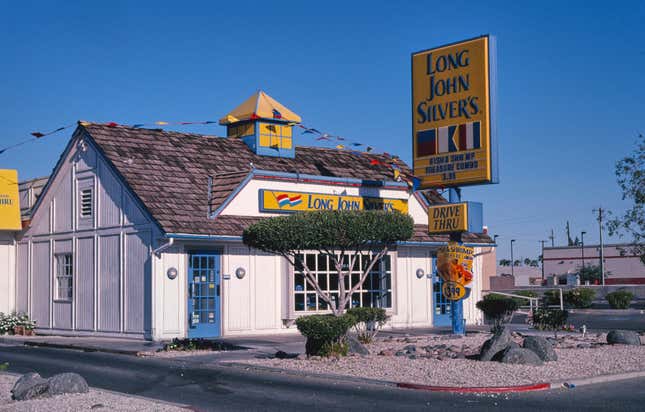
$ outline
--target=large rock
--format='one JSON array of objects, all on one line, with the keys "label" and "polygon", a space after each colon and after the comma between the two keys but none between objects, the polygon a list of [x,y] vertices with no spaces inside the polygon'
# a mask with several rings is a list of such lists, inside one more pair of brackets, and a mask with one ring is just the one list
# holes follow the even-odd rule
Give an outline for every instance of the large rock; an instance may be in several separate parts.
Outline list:
[{"label": "large rock", "polygon": [[32,372],[22,375],[16,382],[11,390],[12,395],[12,399],[20,401],[33,399],[35,398],[47,396],[47,392],[49,387],[49,381],[43,378],[37,373]]},{"label": "large rock", "polygon": [[83,377],[76,373],[62,373],[53,376],[49,380],[49,386],[48,393],[51,395],[78,393],[87,393],[89,389],[87,382]]},{"label": "large rock", "polygon": [[555,361],[558,359],[552,344],[548,340],[543,337],[539,336],[525,336],[523,344],[523,348],[528,349],[532,351],[543,361]]},{"label": "large rock", "polygon": [[347,336],[346,341],[347,339],[348,347],[348,352],[351,354],[355,354],[364,356],[370,354],[369,350],[356,338],[353,336]]},{"label": "large rock", "polygon": [[543,364],[543,362],[536,353],[528,349],[522,348],[516,348],[512,347],[505,350],[502,356],[500,361],[503,363],[514,364],[529,365],[533,365],[538,366]]},{"label": "large rock", "polygon": [[623,330],[611,330],[607,335],[607,342],[610,344],[617,344],[634,345],[638,346],[641,345],[640,336],[636,332]]},{"label": "large rock", "polygon": [[504,327],[496,333],[489,339],[484,343],[481,349],[480,354],[480,361],[490,361],[498,353],[506,349],[509,344],[511,340],[511,333],[509,327]]}]

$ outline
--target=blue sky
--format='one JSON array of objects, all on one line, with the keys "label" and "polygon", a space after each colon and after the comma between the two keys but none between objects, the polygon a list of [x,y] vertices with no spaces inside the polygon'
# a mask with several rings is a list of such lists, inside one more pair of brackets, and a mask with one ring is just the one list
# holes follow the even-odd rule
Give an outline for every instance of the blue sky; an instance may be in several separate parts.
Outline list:
[{"label": "blue sky", "polygon": [[[574,235],[585,229],[586,244],[598,241],[598,227],[591,210],[599,206],[616,211],[624,209],[613,171],[614,163],[634,149],[637,133],[645,131],[642,72],[645,65],[645,2],[531,2],[410,2],[179,2],[25,2],[5,4],[0,19],[0,142],[2,147],[29,137],[29,132],[54,129],[80,119],[128,124],[161,120],[178,121],[218,119],[258,89],[262,89],[302,116],[305,124],[376,146],[411,161],[410,53],[486,33],[494,34],[498,38],[500,184],[465,188],[463,199],[484,202],[485,222],[499,237],[498,258],[508,257],[510,238],[516,238],[516,256],[538,256],[539,242],[554,228],[557,244],[565,243],[564,226],[569,219]],[[0,155],[0,168],[18,168],[22,180],[50,173],[71,132],[54,135]],[[220,125],[178,129],[220,135],[225,131]],[[304,136],[300,144],[313,144]]]}]

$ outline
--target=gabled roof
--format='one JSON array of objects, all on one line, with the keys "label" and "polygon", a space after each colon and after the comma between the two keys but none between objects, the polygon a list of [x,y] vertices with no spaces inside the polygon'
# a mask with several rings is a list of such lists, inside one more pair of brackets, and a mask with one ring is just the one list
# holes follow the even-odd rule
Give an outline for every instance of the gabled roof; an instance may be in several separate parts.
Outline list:
[{"label": "gabled roof", "polygon": [[259,91],[218,121],[223,125],[248,120],[260,118],[265,119],[279,119],[286,121],[300,123],[302,118],[262,91]]},{"label": "gabled roof", "polygon": [[[258,156],[240,139],[117,126],[111,126],[89,123],[78,127],[87,134],[106,158],[110,161],[126,183],[166,233],[216,234],[219,227],[216,219],[209,219],[209,213],[221,205],[228,196],[253,169],[337,178],[343,178],[395,182],[393,172],[386,164],[390,160],[383,155],[371,154],[367,156],[342,150],[312,147],[297,147],[295,159]],[[399,165],[404,173],[410,173],[408,166],[399,161]],[[209,176],[213,178],[209,206]],[[377,159],[379,164],[371,164],[372,159]]]}]

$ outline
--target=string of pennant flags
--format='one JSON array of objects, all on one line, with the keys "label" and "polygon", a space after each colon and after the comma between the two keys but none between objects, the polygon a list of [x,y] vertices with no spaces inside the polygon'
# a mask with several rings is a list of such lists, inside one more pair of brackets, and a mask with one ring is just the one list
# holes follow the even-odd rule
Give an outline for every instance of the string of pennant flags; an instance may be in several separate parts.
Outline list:
[{"label": "string of pennant flags", "polygon": [[[349,152],[353,154],[368,157],[371,166],[385,166],[392,170],[393,174],[395,180],[407,182],[410,186],[414,185],[414,176],[403,171],[399,164],[401,158],[384,151],[377,151],[373,146],[338,135],[335,135],[321,131],[315,128],[306,126],[300,123],[290,122],[286,126],[301,129],[301,135],[311,135],[314,141],[321,145],[331,146],[336,149]],[[80,125],[85,126],[93,124],[89,122],[79,121],[79,122],[59,127],[52,130],[43,132],[39,131],[30,132],[31,137],[0,149],[0,154],[43,138]],[[124,126],[134,128],[139,128],[161,126],[175,126],[206,125],[217,124],[217,121],[182,121],[178,122],[162,121],[158,121],[147,123],[139,123],[128,125],[112,122],[102,123],[108,127]],[[386,158],[384,160],[377,158],[376,155]]]}]

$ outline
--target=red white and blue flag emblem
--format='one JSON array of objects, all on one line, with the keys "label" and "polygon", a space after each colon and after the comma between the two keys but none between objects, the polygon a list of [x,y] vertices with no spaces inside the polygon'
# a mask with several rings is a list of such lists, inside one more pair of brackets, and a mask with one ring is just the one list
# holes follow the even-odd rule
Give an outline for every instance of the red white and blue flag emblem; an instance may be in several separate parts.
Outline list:
[{"label": "red white and blue flag emblem", "polygon": [[298,205],[302,203],[302,196],[300,195],[296,195],[290,196],[284,193],[277,196],[276,195],[276,199],[280,208],[282,208],[286,206],[293,207]]}]

